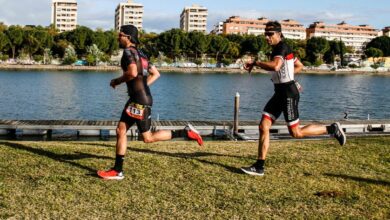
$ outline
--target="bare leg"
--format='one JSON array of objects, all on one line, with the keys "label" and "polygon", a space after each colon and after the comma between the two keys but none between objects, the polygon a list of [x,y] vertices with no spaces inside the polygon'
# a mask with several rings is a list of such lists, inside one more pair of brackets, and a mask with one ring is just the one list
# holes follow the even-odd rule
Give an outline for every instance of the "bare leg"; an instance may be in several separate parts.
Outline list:
[{"label": "bare leg", "polygon": [[119,123],[116,130],[117,137],[116,148],[116,154],[119,155],[125,155],[127,147],[127,132],[129,128],[129,126],[124,122],[119,122]]},{"label": "bare leg", "polygon": [[159,141],[163,141],[172,139],[172,134],[170,130],[158,130],[160,131],[153,132],[149,131],[142,133],[143,141],[146,143],[151,143]]},{"label": "bare leg", "polygon": [[289,127],[289,131],[293,138],[302,138],[304,137],[318,135],[327,134],[327,131],[326,126],[322,125],[318,125],[310,124],[311,125],[307,125],[301,128],[298,126],[293,127]]},{"label": "bare leg", "polygon": [[265,160],[269,146],[270,138],[270,133],[269,131],[272,125],[272,121],[268,119],[264,118],[263,118],[260,124],[259,129],[260,136],[259,140],[258,151],[258,159],[263,160]]}]

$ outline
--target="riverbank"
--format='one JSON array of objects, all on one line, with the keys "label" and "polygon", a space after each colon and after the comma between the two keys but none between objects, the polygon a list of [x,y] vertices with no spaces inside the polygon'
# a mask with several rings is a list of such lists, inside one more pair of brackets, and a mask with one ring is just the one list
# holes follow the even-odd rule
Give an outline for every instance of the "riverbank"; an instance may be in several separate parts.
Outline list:
[{"label": "riverbank", "polygon": [[[43,70],[66,71],[121,71],[120,66],[86,66],[64,65],[32,65],[10,64],[0,64],[0,70]],[[239,73],[244,74],[248,72],[244,69],[232,68],[211,68],[177,67],[158,67],[159,70],[163,72],[174,72],[197,73]],[[361,69],[354,69],[330,70],[325,70],[317,69],[307,68],[302,71],[302,74],[363,74],[386,75],[390,75],[390,71],[368,71]],[[260,69],[254,69],[251,73],[267,73],[267,71]]]}]

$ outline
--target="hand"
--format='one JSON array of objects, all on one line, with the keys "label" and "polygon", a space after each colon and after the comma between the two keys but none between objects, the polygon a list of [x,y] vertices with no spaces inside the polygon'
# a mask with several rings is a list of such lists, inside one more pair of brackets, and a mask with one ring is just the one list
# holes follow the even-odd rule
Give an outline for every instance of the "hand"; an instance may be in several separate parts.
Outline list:
[{"label": "hand", "polygon": [[110,82],[110,85],[114,90],[117,84],[116,83],[116,79],[112,79]]},{"label": "hand", "polygon": [[255,61],[250,63],[246,63],[244,66],[244,69],[248,71],[250,74],[252,70],[255,65],[256,61],[255,59]]},{"label": "hand", "polygon": [[253,68],[253,64],[255,63],[252,62],[248,63],[250,62],[244,64],[244,69],[249,71],[250,70]]}]

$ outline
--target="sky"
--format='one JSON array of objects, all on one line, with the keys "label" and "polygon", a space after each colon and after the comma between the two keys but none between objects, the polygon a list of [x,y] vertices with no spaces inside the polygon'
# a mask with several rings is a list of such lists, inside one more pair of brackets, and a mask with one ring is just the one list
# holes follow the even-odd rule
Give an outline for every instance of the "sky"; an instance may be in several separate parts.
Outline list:
[{"label": "sky", "polygon": [[[174,28],[179,28],[180,15],[184,7],[196,4],[206,7],[209,13],[208,20],[208,31],[211,31],[213,26],[220,21],[224,21],[231,16],[239,16],[243,18],[250,18],[255,19],[261,17],[265,17],[272,20],[294,19],[306,27],[316,21],[323,21],[330,24],[336,24],[343,21],[353,25],[367,24],[377,29],[382,29],[387,26],[390,26],[390,0],[266,0],[161,0],[133,0],[133,2],[144,4],[144,23],[143,28],[148,32],[154,32],[159,33]],[[8,25],[37,25],[48,26],[51,21],[51,0],[0,0],[0,21]],[[94,29],[99,28],[106,30],[114,29],[114,15],[116,6],[122,2],[127,2],[127,0],[77,0],[78,4],[78,24]]]}]

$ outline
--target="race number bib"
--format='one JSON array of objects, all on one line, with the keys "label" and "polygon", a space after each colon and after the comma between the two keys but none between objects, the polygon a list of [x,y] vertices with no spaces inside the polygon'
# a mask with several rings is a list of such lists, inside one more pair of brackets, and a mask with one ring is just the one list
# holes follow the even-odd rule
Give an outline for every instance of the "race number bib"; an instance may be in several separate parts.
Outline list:
[{"label": "race number bib", "polygon": [[143,120],[144,118],[144,111],[145,107],[142,105],[134,103],[130,103],[126,109],[126,113],[131,117],[136,119]]}]

